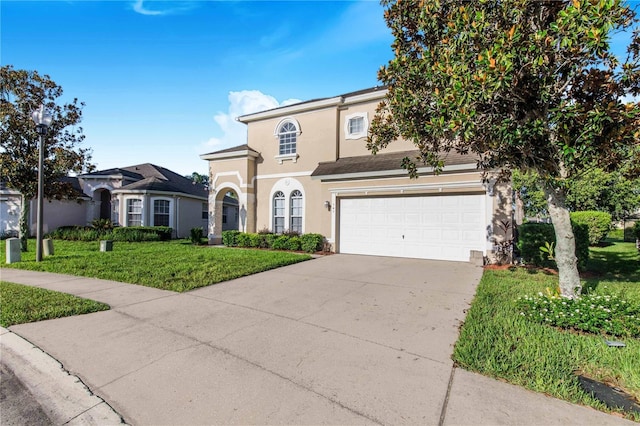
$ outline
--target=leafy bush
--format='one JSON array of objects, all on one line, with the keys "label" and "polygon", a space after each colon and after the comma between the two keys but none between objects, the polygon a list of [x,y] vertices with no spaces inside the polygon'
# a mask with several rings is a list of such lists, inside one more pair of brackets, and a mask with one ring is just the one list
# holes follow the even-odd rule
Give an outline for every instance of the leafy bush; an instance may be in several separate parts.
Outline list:
[{"label": "leafy bush", "polygon": [[287,245],[290,238],[289,236],[282,234],[284,235],[280,235],[275,238],[272,245],[272,249],[277,250],[285,250],[287,249]]},{"label": "leafy bush", "polygon": [[77,241],[96,241],[102,239],[107,235],[110,234],[110,230],[95,228],[84,226],[62,226],[53,231],[48,233],[46,237],[60,240]]},{"label": "leafy bush", "polygon": [[299,251],[301,247],[301,238],[298,236],[291,236],[285,245],[286,250],[295,251]]},{"label": "leafy bush", "polygon": [[571,218],[572,222],[583,224],[588,226],[589,241],[590,245],[594,246],[601,242],[604,239],[611,228],[612,220],[611,216],[609,213],[597,211],[579,211],[571,213]]},{"label": "leafy bush", "polygon": [[98,229],[110,230],[114,228],[114,224],[112,223],[111,219],[99,218],[98,219],[94,219],[91,223],[91,227]]},{"label": "leafy bush", "polygon": [[301,241],[301,249],[306,252],[311,253],[322,250],[324,245],[324,237],[320,234],[308,233],[310,234],[304,234],[300,237]]},{"label": "leafy bush", "polygon": [[258,248],[260,245],[260,239],[261,241],[260,235],[259,235],[256,233],[250,233],[249,236],[249,240],[250,244],[249,247],[254,248]]},{"label": "leafy bush", "polygon": [[204,233],[204,231],[202,227],[195,227],[190,229],[190,240],[193,244],[197,245],[201,244]]},{"label": "leafy bush", "polygon": [[[535,223],[531,222],[520,225],[518,229],[518,239],[517,246],[524,262],[535,266],[546,267],[556,267],[555,260],[549,258],[540,248],[556,243],[554,228],[552,224],[544,223]],[[585,270],[589,257],[589,240],[588,227],[583,224],[572,223],[576,244],[576,255],[578,259],[578,270]]]},{"label": "leafy bush", "polygon": [[640,240],[640,220],[638,221],[636,221],[633,228],[633,235],[634,235],[636,239]]},{"label": "leafy bush", "polygon": [[259,245],[258,247],[267,249],[271,248],[274,240],[276,239],[277,235],[272,233],[262,233],[258,232],[259,238]]},{"label": "leafy bush", "polygon": [[251,247],[251,243],[250,234],[246,233],[239,233],[236,237],[237,246],[240,247]]},{"label": "leafy bush", "polygon": [[601,295],[589,294],[573,299],[550,293],[544,294],[540,292],[535,296],[525,296],[518,299],[518,305],[521,310],[521,315],[533,321],[540,323],[567,329],[573,329],[598,334],[602,333],[625,337],[640,337],[640,304],[629,301],[620,295]]},{"label": "leafy bush", "polygon": [[228,230],[222,232],[222,241],[225,246],[232,247],[238,246],[238,240],[237,242],[238,237],[241,233],[240,231],[236,230]]},{"label": "leafy bush", "polygon": [[300,235],[296,232],[288,232],[280,235],[269,232],[265,229],[257,233],[243,233],[239,231],[224,231],[222,234],[223,245],[232,247],[236,246],[248,248],[262,248],[267,249],[297,251],[302,250],[309,253],[323,250],[325,238],[320,234],[304,234]]},{"label": "leafy bush", "polygon": [[172,232],[172,228],[163,226],[153,227],[145,227],[141,226],[139,227],[118,227],[113,229],[111,238],[102,238],[105,239],[112,239],[116,241],[138,242],[145,241],[167,241],[171,239]]}]

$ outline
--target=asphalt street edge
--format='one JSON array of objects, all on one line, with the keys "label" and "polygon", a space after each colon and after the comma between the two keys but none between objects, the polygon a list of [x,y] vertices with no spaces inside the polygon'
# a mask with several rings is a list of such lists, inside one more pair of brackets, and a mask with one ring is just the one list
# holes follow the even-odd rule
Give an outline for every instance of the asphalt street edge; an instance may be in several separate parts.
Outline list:
[{"label": "asphalt street edge", "polygon": [[71,374],[63,368],[62,364],[36,346],[7,329],[0,327],[0,361],[10,369],[36,399],[46,414],[54,424],[67,425],[119,425],[126,424],[123,418],[108,404],[101,398],[94,394],[78,377]]}]

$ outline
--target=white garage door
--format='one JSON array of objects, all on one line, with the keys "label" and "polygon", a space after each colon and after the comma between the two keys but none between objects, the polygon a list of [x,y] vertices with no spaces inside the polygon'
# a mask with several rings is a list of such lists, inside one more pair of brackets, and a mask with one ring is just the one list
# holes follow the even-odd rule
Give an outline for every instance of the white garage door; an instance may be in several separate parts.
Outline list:
[{"label": "white garage door", "polygon": [[459,261],[469,261],[471,250],[485,251],[486,244],[485,195],[449,195],[443,196],[369,198],[341,199],[340,204],[339,241],[339,252],[344,253]]}]

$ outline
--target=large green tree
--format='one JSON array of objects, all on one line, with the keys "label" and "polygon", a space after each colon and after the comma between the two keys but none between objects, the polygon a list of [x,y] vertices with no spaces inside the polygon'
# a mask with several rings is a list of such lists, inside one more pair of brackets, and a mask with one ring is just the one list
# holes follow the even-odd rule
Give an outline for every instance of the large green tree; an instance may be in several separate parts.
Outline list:
[{"label": "large green tree", "polygon": [[41,75],[37,71],[17,70],[9,65],[0,68],[0,177],[5,185],[20,192],[22,196],[20,223],[20,235],[22,242],[22,249],[26,251],[29,232],[29,208],[30,200],[37,196],[39,137],[30,114],[42,104],[52,115],[53,119],[44,138],[44,196],[48,199],[61,199],[75,195],[71,185],[62,179],[71,172],[80,173],[92,170],[90,149],[78,147],[84,138],[82,128],[78,126],[81,120],[83,103],[74,98],[70,103],[58,104],[58,99],[63,95],[63,89],[47,75]]},{"label": "large green tree", "polygon": [[374,153],[399,137],[414,142],[422,154],[419,159],[405,159],[404,166],[414,175],[418,161],[440,168],[442,152],[455,151],[476,156],[479,168],[486,171],[534,170],[543,178],[548,210],[555,228],[560,290],[565,296],[574,297],[581,289],[575,254],[575,241],[566,204],[566,182],[581,173],[587,163],[608,170],[624,165],[627,173],[637,174],[640,166],[639,122],[640,106],[623,100],[640,92],[639,36],[636,29],[625,58],[617,58],[610,50],[611,37],[615,32],[632,30],[636,24],[635,15],[621,0],[445,0],[402,1],[383,0],[386,21],[393,33],[395,57],[379,71],[379,78],[389,89],[372,122],[368,145]]}]

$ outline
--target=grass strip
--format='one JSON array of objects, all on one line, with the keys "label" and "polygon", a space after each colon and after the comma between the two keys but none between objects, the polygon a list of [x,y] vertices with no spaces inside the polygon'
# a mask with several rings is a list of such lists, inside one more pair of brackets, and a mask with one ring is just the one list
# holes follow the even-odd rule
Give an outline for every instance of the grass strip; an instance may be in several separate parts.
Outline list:
[{"label": "grass strip", "polygon": [[[454,350],[454,361],[464,368],[558,398],[606,411],[611,411],[583,390],[578,382],[577,373],[582,373],[596,380],[616,386],[640,400],[640,338],[612,338],[612,340],[623,340],[627,347],[615,348],[606,346],[604,339],[609,338],[606,334],[577,333],[534,322],[522,316],[517,301],[519,297],[535,294],[557,287],[558,279],[556,275],[526,268],[513,268],[509,270],[486,270],[479,285]],[[605,247],[592,249],[593,262],[590,266],[591,271],[584,283],[592,294],[620,294],[636,303],[640,301],[640,264],[637,251],[632,243],[615,243]],[[627,413],[625,417],[640,422],[640,416]]]},{"label": "grass strip", "polygon": [[[184,240],[177,240],[165,242],[140,242],[136,243],[114,242],[112,252],[99,252],[99,242],[54,241],[55,255],[44,258],[42,262],[35,262],[34,245],[30,239],[30,251],[22,254],[22,262],[2,266],[14,268],[67,274],[79,276],[99,278],[181,292],[249,275],[311,259],[309,255],[290,252],[201,246],[196,246]],[[2,241],[1,246],[3,250],[6,242]]]},{"label": "grass strip", "polygon": [[0,326],[8,327],[13,325],[95,312],[111,309],[107,304],[81,298],[68,294],[4,281],[0,281]]}]

